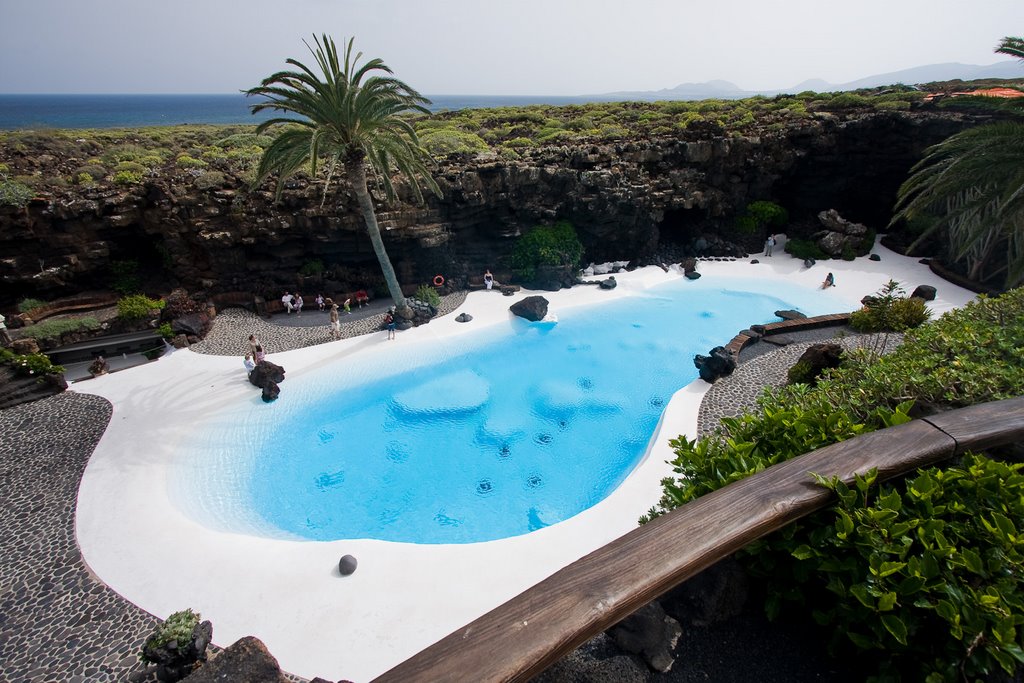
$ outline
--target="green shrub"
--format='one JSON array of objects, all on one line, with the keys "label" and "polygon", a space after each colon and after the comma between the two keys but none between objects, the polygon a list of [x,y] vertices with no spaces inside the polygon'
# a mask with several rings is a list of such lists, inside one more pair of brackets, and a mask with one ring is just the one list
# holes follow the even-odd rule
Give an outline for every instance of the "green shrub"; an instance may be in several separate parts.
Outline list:
[{"label": "green shrub", "polygon": [[522,137],[518,137],[507,141],[503,144],[511,148],[523,148],[536,146],[532,139]]},{"label": "green shrub", "polygon": [[532,280],[536,274],[537,267],[543,265],[578,267],[583,251],[583,247],[572,224],[567,221],[560,221],[551,226],[537,226],[518,239],[513,247],[512,256],[512,265],[517,275],[525,280]]},{"label": "green shrub", "polygon": [[425,132],[420,138],[421,145],[434,155],[462,154],[482,152],[489,149],[487,143],[477,134],[449,128],[443,128]]},{"label": "green shrub", "polygon": [[25,336],[30,336],[40,341],[56,340],[65,334],[75,332],[90,332],[100,329],[100,323],[95,317],[89,316],[82,317],[49,319],[25,328]]},{"label": "green shrub", "polygon": [[843,92],[831,98],[824,107],[828,109],[840,109],[868,106],[871,102],[863,96],[848,92]]},{"label": "green shrub", "polygon": [[829,258],[828,256],[814,241],[794,238],[786,240],[785,251],[796,258],[803,259],[812,258],[816,260],[825,260]]},{"label": "green shrub", "polygon": [[168,341],[174,338],[175,334],[170,323],[165,322],[158,327],[158,331],[161,336]]},{"label": "green shrub", "polygon": [[[1023,598],[1021,587],[1022,547],[1016,536],[1024,521],[1024,478],[1019,467],[968,455],[961,464],[928,469],[905,481],[873,487],[873,474],[859,479],[853,488],[818,480],[839,494],[839,505],[806,518],[746,547],[739,555],[749,571],[766,579],[768,615],[778,615],[787,601],[799,603],[834,635],[834,647],[850,647],[871,652],[860,660],[876,666],[885,680],[961,681],[973,679],[998,667],[1010,671],[1021,662]],[[673,439],[675,477],[663,480],[663,498],[642,521],[787,459],[880,428],[906,422],[912,402],[934,405],[937,411],[1024,394],[1024,366],[1019,359],[1024,340],[1024,290],[1018,289],[997,298],[984,297],[906,334],[903,345],[881,358],[863,349],[846,355],[842,366],[812,388],[802,384],[765,390],[755,410],[737,418],[724,419],[715,434],[697,441]]]},{"label": "green shrub", "polygon": [[190,609],[186,609],[172,614],[161,624],[157,628],[153,634],[146,640],[141,658],[148,661],[145,653],[147,649],[159,648],[173,642],[179,643],[179,649],[184,650],[191,642],[194,630],[200,624],[201,616]]},{"label": "green shrub", "polygon": [[83,173],[85,172],[77,174],[74,178],[74,183],[78,185],[85,186],[89,186],[93,184],[95,180],[89,173]]},{"label": "green shrub", "polygon": [[215,171],[207,171],[195,178],[194,183],[195,187],[200,190],[205,191],[216,188],[223,187],[226,182],[226,177],[223,172]]},{"label": "green shrub", "polygon": [[908,297],[898,282],[891,280],[875,294],[867,298],[863,307],[851,315],[850,326],[859,332],[902,332],[921,325],[931,316],[923,300]]},{"label": "green shrub", "polygon": [[799,383],[808,384],[813,384],[814,377],[811,364],[805,361],[798,361],[787,371],[787,380],[788,384],[795,384]]},{"label": "green shrub", "polygon": [[430,305],[436,308],[440,306],[441,302],[440,296],[434,287],[427,285],[422,285],[417,288],[414,298]]},{"label": "green shrub", "polygon": [[893,101],[886,101],[876,102],[874,105],[877,110],[909,110],[911,105],[910,101],[895,100]]},{"label": "green shrub", "polygon": [[137,185],[143,183],[143,177],[141,174],[129,171],[118,171],[113,176],[113,183],[120,185]]},{"label": "green shrub", "polygon": [[95,179],[100,179],[108,175],[107,170],[101,165],[90,163],[86,163],[75,170],[73,174],[76,177],[85,173]]},{"label": "green shrub", "polygon": [[186,154],[182,154],[177,158],[176,163],[179,168],[187,169],[196,168],[204,168],[208,166],[207,162],[193,157]]},{"label": "green shrub", "polygon": [[787,210],[775,202],[767,201],[756,201],[747,205],[744,211],[736,220],[737,227],[744,232],[755,233],[767,227],[782,228],[788,223],[789,218]]},{"label": "green shrub", "polygon": [[114,173],[126,171],[141,176],[146,175],[147,167],[139,163],[132,161],[125,161],[117,164],[114,169]]},{"label": "green shrub", "polygon": [[23,376],[36,376],[41,378],[48,374],[62,374],[66,369],[62,366],[53,364],[49,357],[42,353],[18,355],[5,349],[3,356],[0,356],[0,361],[11,365],[17,374]]},{"label": "green shrub", "polygon": [[28,311],[48,305],[48,302],[35,298],[27,297],[20,300],[17,304],[18,311],[22,313],[27,313]]},{"label": "green shrub", "polygon": [[324,263],[319,259],[313,259],[304,263],[300,269],[298,274],[308,277],[321,276],[325,269]]},{"label": "green shrub", "polygon": [[121,298],[117,303],[118,315],[122,320],[133,321],[143,320],[153,316],[153,311],[161,309],[165,306],[165,301],[151,299],[141,294],[136,294]]},{"label": "green shrub", "polygon": [[0,205],[12,206],[20,208],[25,207],[35,194],[34,190],[26,184],[17,180],[10,180],[4,179],[0,181]]},{"label": "green shrub", "polygon": [[857,255],[852,245],[846,242],[843,246],[841,254],[841,259],[845,261],[854,261]]}]

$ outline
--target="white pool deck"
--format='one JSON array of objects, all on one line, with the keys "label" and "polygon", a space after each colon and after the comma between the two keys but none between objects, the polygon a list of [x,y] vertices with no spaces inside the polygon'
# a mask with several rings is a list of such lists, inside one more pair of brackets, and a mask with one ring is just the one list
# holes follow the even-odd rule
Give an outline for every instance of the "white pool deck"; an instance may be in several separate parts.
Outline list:
[{"label": "white pool deck", "polygon": [[[695,435],[698,406],[708,386],[699,379],[672,396],[642,463],[610,497],[571,519],[523,536],[467,545],[422,545],[366,540],[323,542],[277,540],[207,529],[180,510],[168,493],[168,471],[178,456],[172,444],[199,419],[222,406],[252,399],[254,388],[242,381],[241,358],[203,355],[183,350],[143,366],[101,377],[80,386],[83,392],[103,396],[113,404],[113,416],[84,473],[78,497],[77,534],[85,561],[101,580],[130,601],[161,618],[190,606],[214,624],[214,643],[225,646],[248,634],[262,639],[284,670],[303,676],[368,681],[579,558],[635,528],[637,519],[660,498],[660,479],[671,473],[668,440],[680,434]],[[509,304],[538,292],[548,299],[553,314],[566,307],[604,302],[683,275],[650,267],[616,275],[619,286],[611,292],[585,286],[554,293],[524,291],[511,298],[488,292],[472,292],[459,311],[385,341],[385,332],[272,355],[292,375],[335,358],[376,355],[397,362],[420,345],[456,341],[456,337],[485,325],[510,324]],[[877,246],[881,261],[824,261],[809,269],[780,250],[771,258],[751,255],[762,263],[701,261],[698,268],[704,285],[755,276],[764,279],[766,291],[779,279],[817,289],[830,270],[838,285],[819,294],[835,300],[834,312],[854,310],[863,295],[873,293],[892,277],[910,291],[920,283],[936,286],[939,298],[929,304],[936,315],[967,303],[974,295],[933,275],[926,266]],[[336,563],[346,553],[358,558],[357,572],[341,577]],[[464,310],[475,318],[469,324],[456,323],[455,316]],[[288,401],[287,378],[279,400]]]}]

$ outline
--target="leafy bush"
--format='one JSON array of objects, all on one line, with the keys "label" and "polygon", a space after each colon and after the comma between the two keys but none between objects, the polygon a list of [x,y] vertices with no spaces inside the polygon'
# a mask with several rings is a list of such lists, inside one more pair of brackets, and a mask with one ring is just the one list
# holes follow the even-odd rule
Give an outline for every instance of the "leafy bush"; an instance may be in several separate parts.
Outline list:
[{"label": "leafy bush", "polygon": [[[1010,672],[1024,660],[1021,619],[1024,610],[1021,571],[1023,557],[1017,531],[1024,522],[1024,479],[1020,467],[969,455],[962,463],[923,471],[909,479],[875,488],[873,474],[863,477],[850,488],[833,481],[818,481],[838,493],[838,505],[806,518],[746,547],[740,554],[749,571],[766,579],[769,592],[765,608],[772,617],[790,600],[804,605],[834,636],[834,647],[852,647],[872,654],[860,660],[877,666],[884,680],[970,681],[1000,667]],[[933,405],[940,410],[1024,394],[1024,366],[1018,361],[1024,341],[1024,290],[1016,290],[994,299],[984,297],[906,334],[904,345],[882,358],[855,351],[813,389],[803,384],[766,390],[754,412],[724,420],[715,434],[695,442],[682,437],[673,440],[675,477],[663,481],[664,496],[642,521],[792,457],[877,429],[906,422],[913,402]]]},{"label": "leafy bush", "polygon": [[519,238],[513,247],[512,256],[512,266],[518,276],[528,281],[534,279],[537,267],[542,265],[567,266],[574,269],[578,266],[583,253],[583,247],[571,223],[563,220],[551,226],[537,226]]},{"label": "leafy bush", "polygon": [[83,172],[78,174],[74,178],[74,183],[78,185],[89,186],[93,184],[95,180],[93,176],[88,173]]},{"label": "leafy bush", "polygon": [[226,177],[223,172],[215,171],[208,171],[195,178],[194,183],[195,187],[200,190],[205,191],[215,188],[223,187],[226,181]]},{"label": "leafy bush", "polygon": [[322,275],[325,269],[324,263],[318,259],[308,260],[300,269],[298,274],[309,277]]},{"label": "leafy bush", "polygon": [[34,190],[26,184],[17,180],[12,180],[2,179],[0,182],[0,205],[12,206],[20,208],[26,206],[35,194]]},{"label": "leafy bush", "polygon": [[859,332],[902,332],[920,325],[928,320],[930,313],[923,300],[907,297],[905,291],[896,281],[891,280],[874,295],[865,298],[865,305],[851,315],[850,326]]},{"label": "leafy bush", "polygon": [[796,258],[803,259],[812,258],[816,260],[825,260],[830,257],[813,241],[794,238],[786,240],[785,251]]},{"label": "leafy bush", "polygon": [[143,183],[143,178],[142,174],[137,173],[130,171],[119,171],[114,174],[112,179],[115,184],[122,185],[137,185]]},{"label": "leafy bush", "polygon": [[755,233],[766,227],[780,228],[786,225],[789,219],[787,210],[775,202],[767,201],[756,201],[748,204],[744,211],[736,220],[737,227],[745,232]]},{"label": "leafy bush", "polygon": [[417,288],[414,298],[430,305],[436,308],[441,305],[441,298],[435,288],[429,285],[422,285]]},{"label": "leafy bush", "polygon": [[42,377],[48,374],[62,374],[66,369],[62,366],[53,364],[49,357],[41,353],[19,355],[5,349],[0,357],[0,361],[11,365],[17,374],[23,376],[33,376]]},{"label": "leafy bush", "polygon": [[442,128],[429,131],[423,134],[420,138],[421,145],[432,154],[439,155],[473,153],[489,150],[487,143],[477,134],[449,128]]},{"label": "leafy bush", "polygon": [[139,163],[132,161],[126,161],[117,164],[114,169],[115,173],[125,171],[142,176],[147,172],[147,167]]},{"label": "leafy bush", "polygon": [[191,608],[171,614],[145,642],[142,658],[148,661],[145,654],[146,650],[150,648],[155,649],[166,645],[172,642],[178,642],[180,650],[186,648],[191,641],[194,630],[200,624],[201,614],[193,612]]},{"label": "leafy bush", "polygon": [[100,323],[95,317],[89,316],[82,317],[50,319],[25,328],[25,336],[30,336],[40,341],[53,340],[58,339],[65,334],[76,332],[90,332],[100,329]]},{"label": "leafy bush", "polygon": [[152,311],[162,309],[165,305],[165,301],[151,299],[141,294],[136,294],[122,298],[117,302],[118,316],[122,319],[130,321],[142,320],[151,317]]},{"label": "leafy bush", "polygon": [[175,334],[172,327],[170,323],[165,322],[158,327],[158,331],[161,336],[162,337],[167,340],[170,340],[174,338]]},{"label": "leafy bush", "polygon": [[797,361],[787,372],[787,384],[812,384],[814,379],[813,370],[811,364],[805,361]]},{"label": "leafy bush", "polygon": [[46,306],[48,302],[35,298],[27,297],[20,300],[17,304],[18,312],[25,313],[34,309]]},{"label": "leafy bush", "polygon": [[182,154],[177,158],[176,163],[179,168],[189,169],[190,168],[204,168],[208,166],[207,162],[193,157],[186,154]]}]

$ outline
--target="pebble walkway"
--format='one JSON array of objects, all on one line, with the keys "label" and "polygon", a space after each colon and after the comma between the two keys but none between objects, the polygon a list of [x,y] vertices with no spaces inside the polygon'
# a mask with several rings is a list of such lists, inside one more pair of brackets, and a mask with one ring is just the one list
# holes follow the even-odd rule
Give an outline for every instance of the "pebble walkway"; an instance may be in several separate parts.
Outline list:
[{"label": "pebble walkway", "polygon": [[[73,528],[78,485],[88,460],[112,415],[111,405],[103,398],[69,391],[44,400],[0,411],[0,670],[2,683],[95,683],[148,680],[137,656],[145,639],[160,621],[110,590],[92,574],[80,555]],[[798,343],[780,350],[761,342],[745,352],[735,373],[715,384],[702,403],[699,421],[704,431],[720,417],[752,405],[763,385],[783,381],[787,369],[810,341],[801,336]],[[204,354],[243,355],[248,335],[255,333],[272,353],[329,341],[327,327],[286,327],[273,325],[245,311],[228,310],[218,315],[209,336],[191,349]],[[379,331],[383,313],[342,326],[347,337]],[[445,314],[461,306],[466,293],[445,296],[439,313]],[[854,338],[844,338],[842,344],[857,343]],[[805,334],[829,335],[828,330]]]}]

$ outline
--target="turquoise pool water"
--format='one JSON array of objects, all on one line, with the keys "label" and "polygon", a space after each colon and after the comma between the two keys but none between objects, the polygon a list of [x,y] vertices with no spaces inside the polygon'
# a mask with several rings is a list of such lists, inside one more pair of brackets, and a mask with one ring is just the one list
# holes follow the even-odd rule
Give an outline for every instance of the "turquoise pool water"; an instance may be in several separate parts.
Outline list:
[{"label": "turquoise pool water", "polygon": [[815,292],[776,284],[768,294],[763,283],[731,281],[728,290],[681,279],[605,305],[583,306],[557,311],[557,323],[516,321],[463,336],[420,359],[395,355],[391,375],[370,378],[350,360],[340,359],[282,385],[282,398],[270,406],[248,404],[240,414],[225,417],[200,444],[202,468],[185,477],[192,501],[227,528],[316,540],[363,538],[419,543],[473,543],[523,534],[570,518],[607,497],[641,461],[663,409],[673,393],[698,377],[692,357],[726,341],[751,323],[775,321],[774,310],[793,307],[809,315],[824,313]]}]

